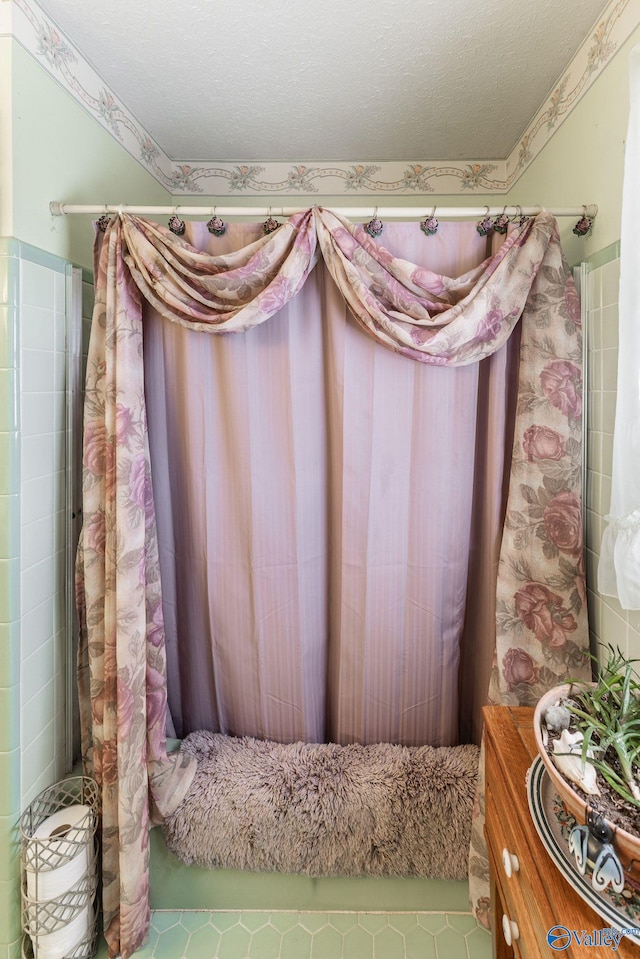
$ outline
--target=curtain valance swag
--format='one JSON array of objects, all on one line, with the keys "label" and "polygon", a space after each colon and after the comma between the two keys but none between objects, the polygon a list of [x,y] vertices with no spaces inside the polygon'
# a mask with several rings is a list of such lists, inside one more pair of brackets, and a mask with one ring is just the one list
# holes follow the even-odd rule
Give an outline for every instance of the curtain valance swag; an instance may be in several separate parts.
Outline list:
[{"label": "curtain valance swag", "polygon": [[214,332],[244,332],[263,322],[285,305],[300,289],[320,253],[357,321],[378,340],[394,350],[419,361],[439,365],[463,365],[475,362],[501,347],[519,318],[542,261],[543,251],[557,228],[553,217],[543,213],[512,233],[496,255],[458,278],[447,278],[391,255],[361,228],[318,206],[290,218],[278,230],[235,253],[217,256],[201,253],[163,227],[126,214],[113,221],[104,242],[119,249],[139,290],[165,318],[194,330]]}]

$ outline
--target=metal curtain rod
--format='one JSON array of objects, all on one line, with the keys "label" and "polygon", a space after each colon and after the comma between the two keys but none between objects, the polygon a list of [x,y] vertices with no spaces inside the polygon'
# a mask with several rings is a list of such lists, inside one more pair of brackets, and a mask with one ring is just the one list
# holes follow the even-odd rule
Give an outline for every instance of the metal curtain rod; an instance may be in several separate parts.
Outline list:
[{"label": "metal curtain rod", "polygon": [[[49,206],[52,215],[86,214],[99,215],[125,213],[137,215],[161,215],[202,216],[208,214],[224,217],[243,216],[261,217],[272,216],[289,217],[310,207],[259,206],[233,207],[217,206],[213,207],[176,205],[172,206],[139,206],[123,204],[74,204],[52,201]],[[482,216],[496,216],[501,214],[534,216],[546,210],[543,206],[523,207],[514,205],[487,207],[440,207],[436,205],[413,207],[389,206],[372,206],[352,207],[331,206],[330,210],[348,218],[367,216],[374,209],[374,215],[384,219],[411,219],[423,217],[434,209],[439,217],[460,218],[472,218]],[[554,208],[547,211],[556,217],[566,217],[584,216],[594,219],[598,210],[597,204],[587,206]]]}]

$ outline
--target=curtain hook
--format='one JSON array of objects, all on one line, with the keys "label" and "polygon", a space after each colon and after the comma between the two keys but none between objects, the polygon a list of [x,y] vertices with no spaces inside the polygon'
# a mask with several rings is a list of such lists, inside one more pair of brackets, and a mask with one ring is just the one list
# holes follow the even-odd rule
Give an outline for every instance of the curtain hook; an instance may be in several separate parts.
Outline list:
[{"label": "curtain hook", "polygon": [[216,215],[216,208],[214,205],[213,210],[213,214],[207,223],[207,229],[213,236],[223,236],[226,230],[226,225],[220,217]]},{"label": "curtain hook", "polygon": [[501,214],[496,217],[493,222],[493,228],[496,233],[503,235],[507,233],[509,222],[509,218],[506,214],[506,205],[505,205]]},{"label": "curtain hook", "polygon": [[274,219],[271,214],[271,207],[268,207],[268,218],[264,221],[263,226],[263,231],[265,235],[267,235],[275,231],[280,225],[277,220]]},{"label": "curtain hook", "polygon": [[420,222],[420,228],[426,236],[432,236],[436,234],[439,226],[439,222],[435,216],[436,206],[434,206],[430,215]]},{"label": "curtain hook", "polygon": [[378,208],[376,205],[373,217],[369,222],[365,224],[364,228],[368,235],[374,238],[380,235],[383,230],[383,224],[378,217]]},{"label": "curtain hook", "polygon": [[582,216],[575,225],[572,232],[576,235],[581,237],[585,237],[591,232],[593,224],[592,218],[587,215],[586,206],[583,206],[583,214]]},{"label": "curtain hook", "polygon": [[99,230],[104,233],[107,229],[111,221],[111,219],[108,213],[108,205],[104,203],[104,213],[100,216],[96,222],[96,225]]},{"label": "curtain hook", "polygon": [[517,225],[522,226],[529,221],[530,217],[522,212],[522,207],[519,205],[517,205],[516,210],[516,214],[514,218],[515,220],[517,217]]},{"label": "curtain hook", "polygon": [[485,207],[486,212],[484,217],[476,223],[476,230],[480,236],[487,236],[493,226],[491,218],[489,214],[489,206]]},{"label": "curtain hook", "polygon": [[185,222],[178,215],[179,206],[175,206],[174,211],[168,222],[168,227],[175,235],[180,236],[184,234],[186,227]]}]

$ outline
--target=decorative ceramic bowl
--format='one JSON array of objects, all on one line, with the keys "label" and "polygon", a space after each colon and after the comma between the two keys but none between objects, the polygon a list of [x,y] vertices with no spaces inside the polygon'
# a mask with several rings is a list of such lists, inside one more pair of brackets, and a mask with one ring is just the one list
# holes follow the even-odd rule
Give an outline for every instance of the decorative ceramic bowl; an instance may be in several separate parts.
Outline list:
[{"label": "decorative ceramic bowl", "polygon": [[588,865],[592,871],[592,886],[600,891],[610,884],[616,892],[621,892],[625,885],[637,892],[640,888],[640,837],[615,825],[601,815],[580,796],[560,773],[547,752],[543,739],[544,716],[547,709],[562,699],[566,699],[579,690],[580,684],[567,684],[555,687],[542,696],[535,709],[533,725],[537,748],[554,788],[577,823],[570,836],[569,846],[574,855],[578,870],[584,875]]}]

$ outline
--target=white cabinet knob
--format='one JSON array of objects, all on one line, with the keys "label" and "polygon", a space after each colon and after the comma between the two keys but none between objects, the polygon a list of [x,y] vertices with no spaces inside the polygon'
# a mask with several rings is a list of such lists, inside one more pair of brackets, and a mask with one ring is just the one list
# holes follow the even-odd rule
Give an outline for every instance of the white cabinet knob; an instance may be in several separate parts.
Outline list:
[{"label": "white cabinet knob", "polygon": [[502,922],[502,926],[504,938],[507,945],[511,946],[515,941],[519,939],[519,931],[517,923],[509,919],[507,915],[503,913]]},{"label": "white cabinet knob", "polygon": [[505,846],[502,851],[502,860],[505,874],[509,879],[515,873],[519,871],[519,862],[518,858],[515,854],[511,854]]}]

